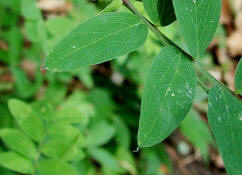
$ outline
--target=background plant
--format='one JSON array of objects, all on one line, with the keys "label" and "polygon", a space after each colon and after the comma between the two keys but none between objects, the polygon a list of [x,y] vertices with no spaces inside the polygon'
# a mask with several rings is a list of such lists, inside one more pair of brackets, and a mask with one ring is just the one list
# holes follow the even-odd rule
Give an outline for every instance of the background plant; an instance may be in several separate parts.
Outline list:
[{"label": "background plant", "polygon": [[[197,80],[206,93],[210,88],[208,118],[217,144],[225,162],[229,174],[240,174],[240,159],[241,101],[232,95],[240,94],[240,65],[237,69],[235,79],[236,92],[232,92],[206,72],[202,65],[204,62],[201,56],[212,38],[217,27],[221,3],[215,0],[212,6],[202,1],[186,1],[188,8],[181,8],[181,1],[173,1],[174,5],[169,1],[144,1],[144,7],[153,22],[158,26],[168,25],[177,19],[182,35],[177,34],[177,24],[167,28],[161,28],[167,34],[164,35],[148,21],[143,16],[136,8],[142,11],[142,3],[125,1],[125,5],[137,15],[127,13],[127,8],[121,7],[122,1],[114,1],[97,16],[98,9],[92,4],[82,1],[73,1],[75,8],[64,17],[48,17],[48,10],[44,10],[47,15],[43,16],[35,1],[27,0],[20,1],[1,2],[2,31],[1,36],[9,48],[1,49],[1,59],[3,63],[2,76],[11,73],[15,79],[14,83],[2,84],[1,107],[2,122],[1,136],[3,143],[3,150],[0,157],[2,166],[18,173],[31,174],[141,174],[171,174],[172,170],[170,161],[163,145],[159,144],[153,148],[145,149],[138,153],[131,152],[137,146],[136,137],[139,106],[139,97],[143,95],[139,136],[139,147],[146,147],[158,143],[169,135],[180,125],[182,133],[202,155],[205,161],[209,162],[209,154],[208,145],[214,143],[206,124],[194,110],[189,111],[195,98],[195,109],[198,103],[200,113],[206,111],[202,104],[207,95],[197,87]],[[109,60],[119,56],[120,58],[108,65],[91,68],[85,66]],[[187,154],[189,146],[181,141],[177,146],[181,154]],[[42,75],[40,70],[43,60],[49,52],[49,56],[45,59],[46,75]],[[171,41],[166,35],[171,39],[177,36],[184,37],[187,46],[179,39]],[[101,10],[106,6],[107,2],[99,2],[98,6]],[[93,16],[96,16],[78,26],[80,22]],[[23,99],[29,103],[14,99],[8,100],[13,97]],[[164,12],[160,8],[161,2],[166,7]],[[20,17],[24,18],[24,23],[18,23]],[[226,145],[227,141],[232,139],[233,144]],[[157,4],[157,10],[149,7]],[[7,170],[3,169],[1,173],[11,173]],[[154,56],[155,58],[150,71],[150,65]],[[112,72],[108,72],[106,67],[111,67]],[[174,45],[175,41],[183,50]],[[52,73],[47,70],[57,71],[59,73]],[[204,9],[208,18],[204,18]],[[69,73],[60,73],[68,69]],[[148,28],[153,32],[148,35]],[[159,53],[162,46],[167,46]],[[109,13],[118,10],[123,12]],[[72,32],[68,33],[75,26],[77,26]],[[170,121],[167,116],[174,117]],[[166,13],[171,13],[168,19]],[[24,65],[30,65],[28,70]],[[172,28],[176,32],[169,32]],[[50,50],[59,41],[55,48]],[[192,13],[195,17],[190,19]],[[191,32],[191,28],[197,29]],[[66,35],[65,39],[61,40]]]}]

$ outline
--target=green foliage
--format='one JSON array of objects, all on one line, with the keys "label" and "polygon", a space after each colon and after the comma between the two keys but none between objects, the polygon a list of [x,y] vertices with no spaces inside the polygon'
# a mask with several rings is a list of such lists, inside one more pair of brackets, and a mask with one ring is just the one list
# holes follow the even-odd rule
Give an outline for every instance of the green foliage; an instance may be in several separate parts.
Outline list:
[{"label": "green foliage", "polygon": [[34,144],[29,138],[20,131],[16,129],[1,129],[0,132],[0,136],[6,145],[11,149],[33,160],[34,160],[37,154],[35,145]]},{"label": "green foliage", "polygon": [[13,152],[1,152],[0,155],[0,165],[11,170],[21,173],[28,174],[32,174],[33,170],[34,169],[31,161],[23,156],[22,156],[17,153]]},{"label": "green foliage", "polygon": [[141,114],[139,130],[138,137],[139,147],[146,147],[151,146],[158,143],[163,140],[167,137],[178,127],[181,122],[185,117],[189,111],[191,107],[195,95],[196,85],[196,75],[191,63],[189,59],[182,53],[174,47],[167,47],[163,48],[159,55],[155,57],[145,86],[142,99],[141,110]]},{"label": "green foliage", "polygon": [[130,53],[138,48],[143,44],[146,39],[147,35],[147,27],[143,24],[142,24],[141,20],[134,15],[127,13],[123,13],[106,13],[95,17],[80,25],[76,28],[67,36],[60,42],[56,45],[54,49],[50,52],[45,61],[45,68],[54,71],[68,71],[77,69],[83,66],[87,66],[107,61],[119,56]]},{"label": "green foliage", "polygon": [[188,114],[184,120],[181,124],[180,128],[185,137],[194,145],[196,149],[198,149],[201,153],[205,161],[209,159],[209,148],[208,146],[213,143],[213,140],[208,127],[204,121],[200,119],[198,114],[193,110],[191,110]]},{"label": "green foliage", "polygon": [[30,137],[34,140],[38,142],[42,140],[43,139],[44,131],[43,125],[41,121],[36,115],[32,108],[27,104],[19,100],[15,99],[11,99],[9,102],[9,108],[11,113],[17,122],[20,128]]},{"label": "green foliage", "polygon": [[241,131],[242,113],[241,115],[242,104],[240,100],[235,97],[229,92],[218,87],[214,87],[210,90],[209,95],[208,118],[213,133],[219,150],[222,155],[227,171],[229,175],[237,175],[241,174],[242,170],[241,164],[242,160],[242,138]]},{"label": "green foliage", "polygon": [[152,21],[157,24],[159,24],[162,26],[166,26],[170,24],[176,20],[176,18],[173,5],[171,0],[143,0],[144,7]]},{"label": "green foliage", "polygon": [[235,83],[236,91],[237,93],[242,95],[242,62],[240,58],[240,61],[237,67],[235,77]]},{"label": "green foliage", "polygon": [[[204,87],[200,81],[201,72],[197,71],[196,62],[192,57],[201,57],[212,39],[218,24],[221,7],[221,0],[143,0],[143,2],[134,2],[135,7],[130,6],[129,0],[122,1],[134,14],[129,13],[123,8],[121,0],[114,0],[105,8],[107,2],[99,1],[97,6],[84,0],[73,0],[67,3],[73,3],[73,8],[61,17],[49,16],[48,12],[44,13],[44,18],[35,0],[9,1],[0,1],[0,60],[1,64],[0,75],[10,74],[14,79],[7,85],[3,86],[0,80],[0,136],[2,143],[0,147],[0,174],[7,175],[15,175],[11,172],[35,175],[76,175],[80,174],[91,175],[161,175],[172,174],[172,166],[163,144],[142,150],[139,154],[134,154],[130,151],[136,146],[136,136],[140,96],[142,96],[141,114],[138,135],[138,147],[150,147],[164,140],[180,125],[181,132],[192,145],[201,152],[205,161],[209,159],[209,145],[214,146],[212,138],[207,125],[191,107],[195,97],[197,78],[205,91],[209,91],[210,86]],[[229,175],[240,175],[242,161],[241,144],[241,100],[233,95],[241,93],[241,60],[235,75],[236,93],[228,92],[225,86],[213,82],[211,86],[218,84],[210,90],[208,115],[209,123]],[[198,89],[195,104],[202,112],[206,113],[206,105],[203,101],[208,97]],[[44,67],[57,73],[47,72],[41,75],[40,68],[45,57]],[[191,56],[173,43],[178,43],[190,50]],[[159,28],[170,24],[177,19],[182,35],[177,30],[178,24],[174,23],[167,28]],[[109,64],[103,64],[99,66],[86,67],[114,59],[118,58]],[[164,31],[174,42],[169,41],[158,29]],[[144,18],[146,12],[156,27]],[[97,15],[100,8],[104,9],[101,14]],[[147,32],[148,26],[154,34]],[[6,42],[7,48],[2,48]],[[182,43],[185,38],[186,46]],[[212,78],[205,77],[206,81]],[[201,63],[208,60],[204,58]]]},{"label": "green foliage", "polygon": [[191,55],[196,58],[200,58],[201,57],[211,41],[217,28],[219,22],[221,10],[222,2],[221,0],[208,0],[210,1],[204,0],[174,0],[173,2],[178,22],[183,36],[185,40],[187,46],[190,51]]}]

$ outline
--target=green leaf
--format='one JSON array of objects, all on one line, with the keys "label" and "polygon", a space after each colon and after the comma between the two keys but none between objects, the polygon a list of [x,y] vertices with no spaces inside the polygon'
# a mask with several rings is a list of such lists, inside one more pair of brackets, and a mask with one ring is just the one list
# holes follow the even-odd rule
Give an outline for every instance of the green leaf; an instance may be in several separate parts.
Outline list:
[{"label": "green leaf", "polygon": [[200,119],[199,115],[193,110],[191,110],[188,114],[184,120],[181,124],[181,130],[182,132],[189,141],[197,148],[198,148],[202,155],[205,160],[208,160],[209,156],[209,144],[211,144],[213,140],[208,127],[204,121]]},{"label": "green leaf", "polygon": [[50,52],[45,61],[45,68],[54,71],[72,71],[83,66],[87,66],[96,64],[104,62],[131,52],[139,48],[143,44],[146,39],[147,35],[147,27],[139,18],[132,14],[123,12],[117,12],[113,13],[106,13],[92,18],[77,27],[72,31],[60,42],[56,45],[52,52]]},{"label": "green leaf", "polygon": [[23,0],[22,3],[21,11],[24,18],[28,20],[37,20],[41,19],[41,13],[39,9],[36,4],[36,1],[34,0]]},{"label": "green leaf", "polygon": [[195,95],[196,87],[196,74],[193,68],[192,62],[180,51],[174,47],[169,46],[164,48],[154,60],[146,83],[144,89],[142,100],[141,109],[141,113],[139,129],[138,136],[138,143],[140,147],[148,147],[156,144],[163,140],[171,134],[179,125],[185,117],[189,111],[191,107]]},{"label": "green leaf", "polygon": [[107,168],[113,171],[118,172],[122,172],[123,170],[123,169],[119,164],[118,162],[112,154],[106,150],[102,148],[91,148],[87,150],[89,151],[88,152],[90,156],[102,165],[102,166]]},{"label": "green leaf", "polygon": [[12,150],[24,155],[25,156],[31,159],[35,159],[36,157],[36,148],[34,144],[28,137],[18,130],[16,129],[1,129],[0,132],[0,136],[3,140],[6,145]]},{"label": "green leaf", "polygon": [[235,83],[236,91],[238,91],[238,93],[242,95],[242,60],[241,62],[242,59],[240,59],[239,63],[236,70],[235,79]]},{"label": "green leaf", "polygon": [[34,140],[38,142],[42,139],[44,134],[44,130],[43,125],[41,121],[36,115],[32,109],[29,105],[19,100],[15,99],[11,99],[8,103],[10,111],[13,116],[17,122],[20,128],[30,137]]},{"label": "green leaf", "polygon": [[242,133],[241,135],[242,127],[242,102],[234,96],[229,92],[215,86],[210,90],[209,95],[208,118],[214,137],[218,147],[218,149],[222,156],[226,168],[229,175],[240,175],[242,171]]},{"label": "green leaf", "polygon": [[90,130],[87,136],[87,145],[90,146],[100,146],[107,143],[110,139],[112,139],[115,134],[115,130],[114,126],[110,124],[105,121],[100,121],[91,126]]},{"label": "green leaf", "polygon": [[170,24],[176,20],[176,18],[172,1],[170,0],[143,0],[144,7],[152,21],[156,23],[157,24],[161,24],[162,26],[166,26]]},{"label": "green leaf", "polygon": [[112,1],[106,8],[101,11],[101,13],[112,12],[117,10],[121,7],[123,3],[122,0],[112,0]]},{"label": "green leaf", "polygon": [[14,152],[4,152],[0,153],[0,165],[11,170],[21,173],[26,174],[32,174],[33,170],[33,166],[31,161],[28,159]]},{"label": "green leaf", "polygon": [[202,56],[207,47],[211,41],[217,28],[219,21],[221,10],[222,5],[221,0],[173,0],[176,16],[182,33],[190,53],[193,57],[198,58]]},{"label": "green leaf", "polygon": [[77,171],[70,165],[62,161],[49,159],[45,159],[45,160],[40,161],[37,167],[37,171],[42,175],[78,175]]}]

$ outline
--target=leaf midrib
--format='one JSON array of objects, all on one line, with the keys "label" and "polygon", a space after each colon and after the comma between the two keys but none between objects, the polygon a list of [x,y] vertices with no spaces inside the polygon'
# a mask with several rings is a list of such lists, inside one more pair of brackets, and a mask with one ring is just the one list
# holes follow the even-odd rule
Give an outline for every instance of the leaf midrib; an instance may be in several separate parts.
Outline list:
[{"label": "leaf midrib", "polygon": [[112,33],[110,33],[107,35],[97,40],[86,45],[82,47],[77,48],[79,47],[77,47],[73,52],[70,52],[66,55],[62,57],[62,60],[71,55],[90,46],[95,44],[109,37],[118,33],[120,33],[133,27],[138,27],[134,25],[138,25],[143,23],[142,22],[138,22],[140,23],[133,24],[123,29],[116,31]]}]

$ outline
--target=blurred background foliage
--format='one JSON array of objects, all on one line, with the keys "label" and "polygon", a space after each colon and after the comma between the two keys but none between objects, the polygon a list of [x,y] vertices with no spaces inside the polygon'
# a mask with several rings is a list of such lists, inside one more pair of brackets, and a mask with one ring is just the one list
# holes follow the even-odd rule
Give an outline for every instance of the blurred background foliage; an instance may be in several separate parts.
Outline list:
[{"label": "blurred background foliage", "polygon": [[[42,68],[44,59],[54,45],[76,26],[91,17],[100,14],[111,1],[105,0],[91,1],[83,0],[0,0],[0,7],[0,138],[0,175],[30,174],[37,175],[172,175],[192,174],[215,175],[226,174],[222,160],[217,151],[212,136],[208,127],[206,115],[207,109],[207,95],[198,87],[194,106],[178,130],[162,143],[154,147],[145,149],[135,152],[137,145],[136,137],[138,128],[140,101],[145,80],[154,56],[161,50],[162,46],[156,38],[150,33],[146,42],[139,50],[106,63],[89,67],[84,67],[69,73],[52,73]],[[242,14],[242,5],[241,0],[223,0],[223,6],[221,22],[215,37],[201,61],[215,77],[234,89],[233,80],[235,68],[242,53],[242,32],[241,28]],[[179,25],[175,22],[171,25],[160,29],[171,39],[185,49],[184,41],[179,32]],[[134,1],[135,6],[146,16],[141,2]],[[125,7],[110,10],[127,11]]]}]

